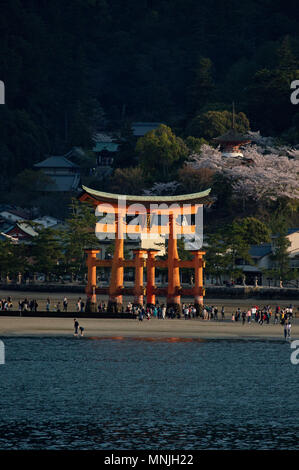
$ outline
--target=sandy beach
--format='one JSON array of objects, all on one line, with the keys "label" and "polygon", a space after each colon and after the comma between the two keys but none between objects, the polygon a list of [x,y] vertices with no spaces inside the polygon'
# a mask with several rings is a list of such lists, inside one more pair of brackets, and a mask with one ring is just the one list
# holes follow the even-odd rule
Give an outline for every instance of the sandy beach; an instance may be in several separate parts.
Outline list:
[{"label": "sandy beach", "polygon": [[[72,312],[76,311],[77,302],[80,297],[85,301],[87,295],[67,292],[63,293],[52,293],[33,291],[18,291],[0,290],[0,299],[11,297],[13,305],[13,310],[18,310],[18,302],[23,301],[26,297],[29,301],[35,299],[38,304],[38,311],[46,311],[46,299],[50,298],[50,311],[54,311],[59,301],[61,309],[64,297],[66,297],[68,301],[68,311]],[[298,315],[299,311],[299,303],[298,299],[264,299],[252,298],[244,299],[232,298],[218,299],[205,298],[205,305],[212,306],[217,306],[219,311],[223,305],[228,318],[230,318],[233,311],[235,311],[239,307],[246,310],[254,305],[264,306],[265,305],[270,305],[273,312],[276,305],[280,305],[282,308],[292,304],[294,308],[294,313]],[[97,298],[98,303],[103,301],[107,306],[108,296],[102,295],[98,295]],[[133,302],[133,296],[124,296],[123,300],[124,308],[128,302]],[[182,303],[193,303],[193,297],[182,297]],[[160,304],[166,303],[166,297],[158,297]]]},{"label": "sandy beach", "polygon": [[[206,304],[217,306],[220,311],[222,305],[225,305],[225,321],[205,321],[201,319],[171,319],[159,320],[154,318],[140,322],[132,319],[102,319],[80,318],[79,322],[85,329],[84,333],[85,337],[94,337],[102,338],[106,337],[155,338],[197,338],[207,339],[236,338],[283,339],[283,326],[279,324],[273,325],[273,317],[270,324],[260,325],[254,322],[250,324],[231,321],[231,314],[239,307],[246,310],[253,305],[264,305],[269,303],[274,311],[275,305],[286,306],[291,303],[295,306],[294,313],[298,315],[292,324],[292,338],[299,338],[299,329],[298,306],[296,302],[291,300],[272,300],[268,302],[255,299],[206,299]],[[73,318],[55,318],[0,316],[0,336],[29,335],[49,336],[56,335],[73,336]],[[38,310],[45,310],[46,299],[49,295],[51,306],[63,300],[64,294],[57,294],[0,291],[1,298],[11,295],[14,305],[26,297],[37,299],[39,306]],[[75,311],[79,295],[66,293],[69,303],[68,311]],[[107,301],[105,296],[97,300]],[[184,303],[193,300],[183,299]],[[160,299],[162,303],[166,299]],[[129,298],[125,301],[133,300]]]},{"label": "sandy beach", "polygon": [[[95,319],[85,318],[78,321],[84,328],[84,336],[90,338],[113,338],[117,339],[128,338],[151,338],[155,339],[176,338],[219,339],[223,338],[240,339],[284,339],[282,325],[273,323],[260,325],[254,322],[250,323],[234,322],[229,320],[221,321],[194,319],[187,320],[181,319],[167,319],[163,320],[153,319],[140,321],[132,319]],[[73,336],[73,318],[49,318],[17,317],[0,317],[0,337],[11,336],[50,336],[54,335]],[[292,339],[299,339],[299,320],[295,319],[292,325]]]}]

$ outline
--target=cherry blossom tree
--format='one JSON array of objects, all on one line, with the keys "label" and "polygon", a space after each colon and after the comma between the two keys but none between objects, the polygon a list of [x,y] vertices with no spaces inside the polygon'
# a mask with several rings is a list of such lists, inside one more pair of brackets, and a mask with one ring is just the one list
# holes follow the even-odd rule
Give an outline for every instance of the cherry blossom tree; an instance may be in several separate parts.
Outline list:
[{"label": "cherry blossom tree", "polygon": [[195,169],[204,168],[209,168],[215,170],[215,172],[224,175],[231,185],[234,197],[243,199],[243,205],[247,199],[262,200],[270,200],[274,201],[281,197],[286,197],[292,199],[299,199],[299,182],[298,178],[299,170],[299,160],[295,158],[291,158],[284,147],[283,154],[281,149],[275,154],[270,147],[263,147],[256,145],[245,147],[243,151],[243,157],[224,157],[219,150],[213,148],[208,145],[203,145],[200,154],[194,154],[190,156],[187,165]]},{"label": "cherry blossom tree", "polygon": [[144,190],[144,195],[174,195],[179,187],[182,186],[177,181],[174,181],[165,183],[158,182],[154,183],[154,185],[148,190]]}]

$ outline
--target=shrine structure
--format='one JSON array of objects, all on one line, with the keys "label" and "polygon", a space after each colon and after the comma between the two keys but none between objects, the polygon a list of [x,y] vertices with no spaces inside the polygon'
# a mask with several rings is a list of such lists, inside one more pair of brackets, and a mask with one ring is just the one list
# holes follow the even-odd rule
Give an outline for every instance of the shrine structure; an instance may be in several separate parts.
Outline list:
[{"label": "shrine structure", "polygon": [[213,139],[216,143],[220,145],[221,154],[225,157],[243,157],[243,153],[241,152],[240,147],[251,142],[252,139],[250,135],[243,133],[238,132],[235,127],[235,107],[233,102],[232,119],[232,127],[229,131],[224,134]]},{"label": "shrine structure", "polygon": [[[97,256],[101,250],[92,248],[86,248],[88,273],[86,292],[91,311],[96,310],[96,294],[109,294],[108,312],[118,312],[122,311],[123,295],[134,295],[134,304],[151,306],[156,304],[156,296],[166,296],[168,308],[172,307],[176,311],[180,311],[181,295],[193,296],[196,308],[200,310],[205,292],[203,286],[203,269],[205,265],[203,258],[205,252],[201,250],[201,243],[194,245],[193,260],[180,260],[178,253],[177,241],[180,236],[197,238],[198,232],[198,227],[195,222],[198,213],[203,210],[203,205],[211,202],[209,198],[210,189],[202,192],[177,196],[138,196],[113,194],[98,191],[82,186],[83,190],[79,197],[80,201],[89,203],[93,205],[98,219],[95,232],[96,236],[101,239],[106,236],[111,239],[114,244],[114,254],[112,259],[99,259]],[[167,260],[156,257],[159,250],[153,248],[143,249],[134,249],[134,259],[124,259],[124,240],[128,237],[148,237],[152,239],[162,234],[168,239],[168,247]],[[97,267],[109,267],[111,271],[110,284],[108,288],[97,286]],[[180,268],[190,268],[194,270],[194,285],[188,289],[181,287],[180,278]],[[155,284],[155,268],[163,268],[168,270],[168,283],[167,288],[158,288]],[[134,288],[124,287],[124,268],[135,268]],[[146,286],[143,281],[145,268],[146,270]]]}]

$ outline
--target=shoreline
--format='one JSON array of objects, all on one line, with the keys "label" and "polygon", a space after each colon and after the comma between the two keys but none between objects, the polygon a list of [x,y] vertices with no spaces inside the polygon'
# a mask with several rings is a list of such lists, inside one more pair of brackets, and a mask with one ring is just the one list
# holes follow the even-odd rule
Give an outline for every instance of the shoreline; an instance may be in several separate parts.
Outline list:
[{"label": "shoreline", "polygon": [[[56,307],[59,301],[61,311],[59,315],[63,315],[63,298],[66,296],[68,300],[68,308],[67,315],[87,316],[90,314],[83,312],[77,312],[77,301],[80,296],[86,303],[86,296],[73,293],[61,292],[62,293],[44,292],[34,292],[10,291],[0,290],[0,299],[12,296],[13,311],[18,311],[18,301],[26,298],[30,300],[33,299],[37,300],[38,306],[38,310],[37,315],[46,313],[46,300],[49,296],[50,302],[50,309],[49,316],[56,316]],[[239,307],[246,310],[254,305],[265,306],[263,305],[270,305],[273,311],[278,304],[282,307],[286,307],[292,304],[294,308],[293,311],[294,315],[299,315],[299,303],[298,299],[281,299],[273,298],[269,299],[249,298],[209,298],[205,297],[204,301],[205,305],[218,307],[219,312],[224,305],[227,318],[230,318],[232,313]],[[104,302],[107,306],[108,296],[102,295],[97,295],[97,302]],[[182,304],[192,304],[195,300],[191,297],[182,298]],[[124,309],[128,302],[133,302],[134,296],[128,296],[124,298]],[[159,296],[160,305],[166,302],[166,298]]]},{"label": "shoreline", "polygon": [[[82,339],[113,339],[118,340],[123,339],[166,340],[170,341],[181,340],[211,340],[216,339],[273,340],[284,340],[284,329],[280,323],[274,325],[273,321],[269,324],[260,325],[254,322],[242,324],[242,322],[233,322],[229,319],[222,321],[195,319],[153,319],[140,321],[129,319],[96,319],[87,317],[78,319],[80,325],[84,326],[84,335]],[[33,317],[6,317],[0,317],[0,338],[15,337],[74,337],[73,318]],[[292,323],[291,340],[299,339],[299,319],[294,319]]]}]

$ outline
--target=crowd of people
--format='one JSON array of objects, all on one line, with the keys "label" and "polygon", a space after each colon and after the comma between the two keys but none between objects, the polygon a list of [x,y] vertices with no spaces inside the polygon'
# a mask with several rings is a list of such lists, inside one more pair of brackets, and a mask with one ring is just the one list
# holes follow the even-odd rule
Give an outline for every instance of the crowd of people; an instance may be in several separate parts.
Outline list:
[{"label": "crowd of people", "polygon": [[[126,312],[132,313],[140,320],[154,318],[162,319],[169,318],[183,318],[186,320],[194,318],[199,318],[206,320],[223,321],[227,319],[224,306],[221,307],[204,305],[201,309],[196,308],[194,304],[182,304],[181,313],[171,307],[167,308],[165,304],[157,304],[154,306],[143,307],[145,306],[136,306],[129,302],[127,305]],[[261,307],[255,305],[243,311],[239,306],[231,315],[231,319],[234,323],[239,321],[243,324],[248,323],[255,322],[261,325],[265,324],[270,324],[270,320],[275,324],[279,323],[283,325],[292,321],[294,308],[292,304],[286,307],[280,307],[278,304],[274,309],[269,305]]]},{"label": "crowd of people", "polygon": [[[179,310],[172,307],[167,307],[164,303],[160,304],[158,300],[156,305],[146,306],[136,305],[130,302],[123,308],[123,312],[130,313],[140,320],[153,318],[164,319],[184,318],[185,320],[197,318],[204,320],[223,321],[229,319],[234,322],[242,322],[242,324],[255,322],[261,325],[271,323],[284,325],[292,322],[294,313],[294,308],[292,304],[285,306],[276,305],[274,308],[269,305],[260,306],[256,305],[245,309],[237,308],[227,316],[223,305],[222,307],[204,305],[199,308],[193,304],[184,303]],[[69,303],[65,295],[61,301],[53,301],[48,297],[46,300],[46,311],[63,312],[67,312]],[[18,301],[18,308],[20,313],[25,312],[38,312],[38,303],[36,299],[30,299],[26,298]],[[0,299],[0,311],[12,311],[14,308],[11,295],[6,298]],[[80,296],[75,303],[76,313],[81,313],[85,312],[86,304]],[[107,313],[107,306],[105,302],[100,301],[97,307],[98,313]]]},{"label": "crowd of people", "polygon": [[10,297],[0,299],[0,311],[8,311],[12,310],[13,306],[11,297],[9,296]]},{"label": "crowd of people", "polygon": [[285,322],[290,322],[293,318],[293,311],[294,309],[292,303],[287,307],[280,307],[278,304],[274,309],[269,305],[261,307],[255,305],[250,308],[246,310],[242,310],[238,307],[236,311],[232,313],[232,321],[240,321],[244,324],[245,322],[250,323],[253,321],[262,325],[265,323],[269,324],[271,319],[273,319],[273,323],[276,324],[281,323],[283,326]]}]

